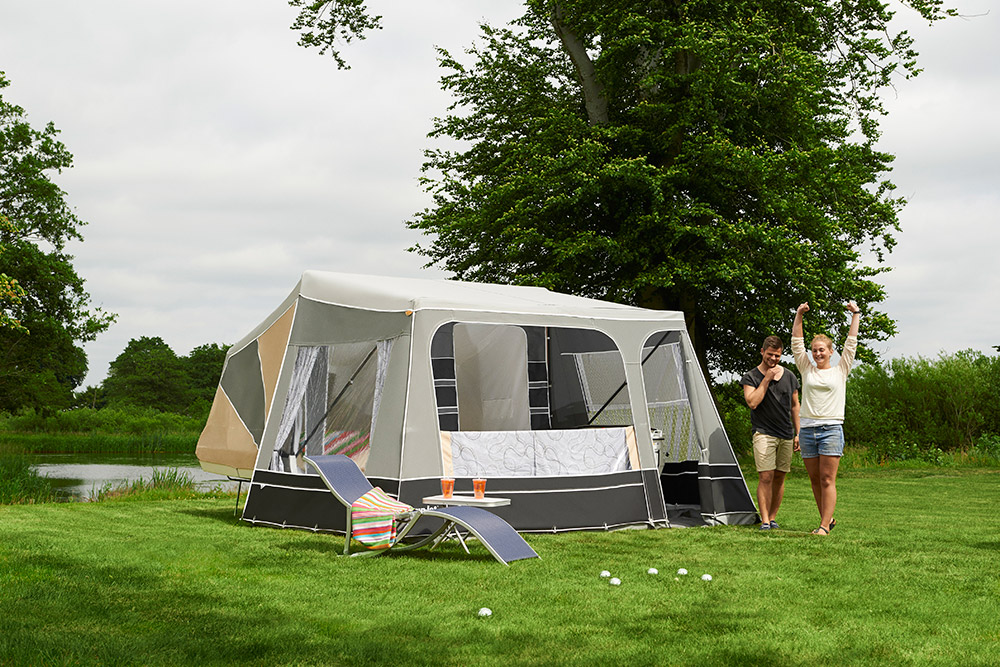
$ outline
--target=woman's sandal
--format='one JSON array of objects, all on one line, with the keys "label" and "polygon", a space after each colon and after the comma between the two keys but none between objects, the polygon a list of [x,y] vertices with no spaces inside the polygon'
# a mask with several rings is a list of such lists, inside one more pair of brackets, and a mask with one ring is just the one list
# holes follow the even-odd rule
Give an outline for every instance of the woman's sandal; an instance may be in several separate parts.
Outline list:
[{"label": "woman's sandal", "polygon": [[817,535],[828,535],[830,531],[829,529],[825,528],[821,525],[820,527],[812,531],[812,534]]},{"label": "woman's sandal", "polygon": [[835,519],[831,519],[830,525],[829,527],[829,531],[832,531],[833,529],[836,525],[836,521]]}]

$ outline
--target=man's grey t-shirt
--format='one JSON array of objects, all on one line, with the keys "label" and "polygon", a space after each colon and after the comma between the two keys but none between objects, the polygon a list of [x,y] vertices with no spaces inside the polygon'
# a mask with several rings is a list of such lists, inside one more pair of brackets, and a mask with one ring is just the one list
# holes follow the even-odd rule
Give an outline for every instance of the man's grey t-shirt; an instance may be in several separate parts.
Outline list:
[{"label": "man's grey t-shirt", "polygon": [[[751,410],[751,423],[753,431],[784,439],[793,439],[794,430],[791,420],[792,397],[798,392],[798,381],[793,373],[785,369],[780,379],[769,383],[764,398],[756,409]],[[765,377],[756,366],[742,377],[740,384],[744,386],[758,387]]]}]

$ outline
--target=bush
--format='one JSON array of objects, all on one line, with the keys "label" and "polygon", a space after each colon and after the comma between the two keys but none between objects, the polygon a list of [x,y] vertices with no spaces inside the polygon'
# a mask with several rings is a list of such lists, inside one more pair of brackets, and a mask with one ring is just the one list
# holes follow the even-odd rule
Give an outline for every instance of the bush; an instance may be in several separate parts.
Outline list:
[{"label": "bush", "polygon": [[47,414],[27,408],[14,415],[0,415],[0,431],[23,433],[74,433],[148,435],[153,434],[189,434],[201,432],[205,420],[156,410],[148,407],[128,406],[129,407],[96,409],[83,407]]},{"label": "bush", "polygon": [[883,366],[860,366],[853,371],[848,382],[845,434],[849,443],[869,448],[879,455],[906,455],[909,446],[899,444],[907,441],[933,458],[935,450],[946,452],[971,449],[983,434],[1000,432],[1000,409],[997,405],[996,389],[1000,386],[1000,358],[986,356],[976,351],[967,350],[932,361],[921,357],[896,359]]},{"label": "bush", "polygon": [[986,462],[1000,463],[1000,436],[993,434],[985,434],[980,437],[971,453],[976,457],[982,459]]}]

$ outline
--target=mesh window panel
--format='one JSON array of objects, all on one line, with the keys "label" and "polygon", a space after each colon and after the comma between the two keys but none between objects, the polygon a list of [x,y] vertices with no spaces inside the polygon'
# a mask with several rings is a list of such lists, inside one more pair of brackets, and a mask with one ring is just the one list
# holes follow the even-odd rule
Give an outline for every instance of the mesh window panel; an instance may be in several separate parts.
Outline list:
[{"label": "mesh window panel", "polygon": [[363,471],[368,458],[371,425],[377,373],[377,341],[367,341],[355,343],[339,344],[331,348],[329,364],[328,387],[329,403],[325,419],[321,453],[325,455],[343,454],[353,459]]},{"label": "mesh window panel", "polygon": [[682,354],[678,342],[655,344],[662,340],[662,334],[656,334],[648,340],[643,352],[643,364],[642,369],[651,429],[662,431],[661,457],[668,462],[698,460],[700,449],[693,424],[692,413],[683,374]]},{"label": "mesh window panel", "polygon": [[632,424],[632,414],[627,387],[623,361],[620,353],[616,350],[579,353],[573,355],[587,410],[588,422],[594,426],[626,426]]}]

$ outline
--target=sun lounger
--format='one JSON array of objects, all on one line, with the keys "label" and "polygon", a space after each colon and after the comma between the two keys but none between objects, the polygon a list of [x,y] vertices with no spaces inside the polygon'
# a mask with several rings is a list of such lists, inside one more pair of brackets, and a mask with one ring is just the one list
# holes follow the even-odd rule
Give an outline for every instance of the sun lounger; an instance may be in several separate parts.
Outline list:
[{"label": "sun lounger", "polygon": [[[371,484],[352,459],[342,455],[305,457],[305,461],[316,471],[339,502],[345,506],[346,516],[345,554],[354,555],[404,551],[435,544],[453,529],[462,530],[477,538],[499,562],[506,564],[515,560],[538,557],[536,553],[507,522],[486,510],[476,507],[414,508],[390,498]],[[410,535],[418,521],[426,517],[441,519],[443,525],[427,534]],[[351,552],[352,537],[368,544],[373,548],[363,552]]]}]

